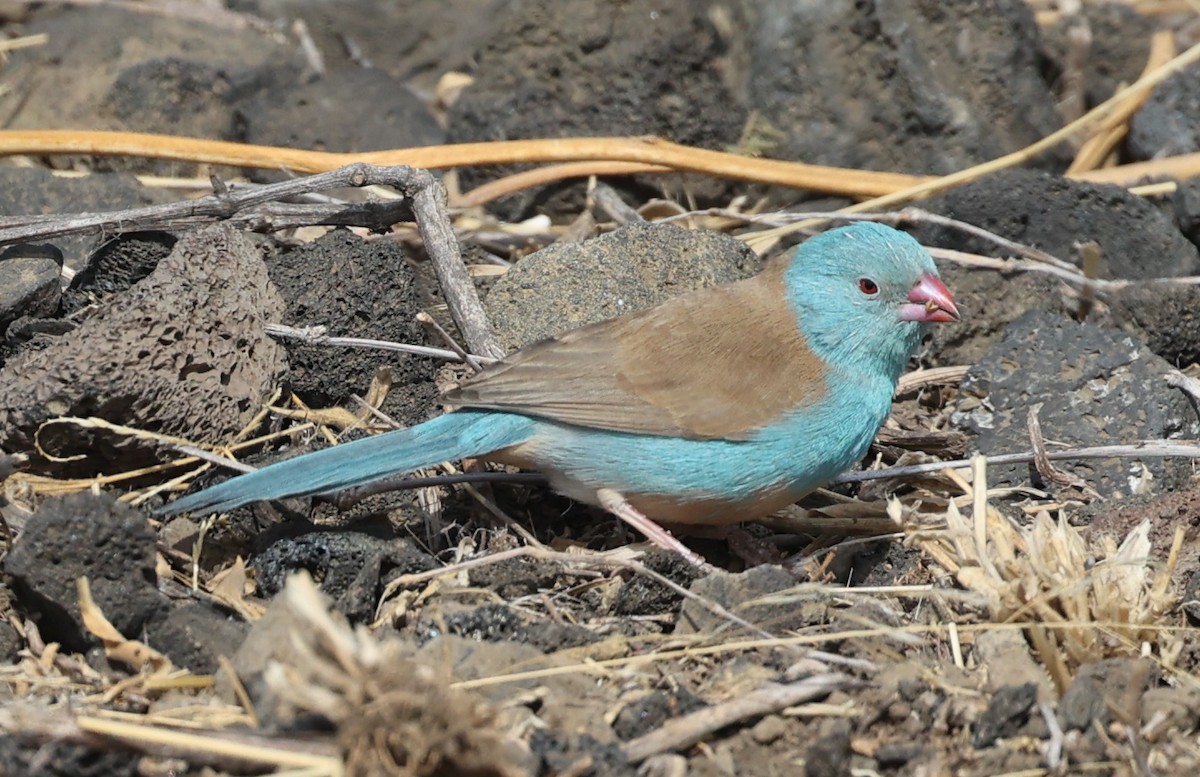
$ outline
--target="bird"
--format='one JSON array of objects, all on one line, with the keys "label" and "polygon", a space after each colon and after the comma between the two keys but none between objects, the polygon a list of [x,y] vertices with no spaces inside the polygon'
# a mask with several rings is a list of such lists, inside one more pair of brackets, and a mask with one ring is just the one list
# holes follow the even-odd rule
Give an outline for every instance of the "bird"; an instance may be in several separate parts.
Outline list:
[{"label": "bird", "polygon": [[479,458],[542,472],[555,490],[577,501],[606,508],[657,543],[696,559],[661,523],[719,526],[772,514],[810,493],[862,459],[888,415],[899,376],[932,324],[959,321],[960,314],[929,253],[911,235],[876,222],[860,221],[813,236],[748,279],[691,291],[649,308],[578,328],[520,349],[468,379],[441,397],[449,412],[414,426],[344,443],[265,466],[175,500],[160,510],[163,514],[223,512],[257,501],[332,493],[451,460]]}]

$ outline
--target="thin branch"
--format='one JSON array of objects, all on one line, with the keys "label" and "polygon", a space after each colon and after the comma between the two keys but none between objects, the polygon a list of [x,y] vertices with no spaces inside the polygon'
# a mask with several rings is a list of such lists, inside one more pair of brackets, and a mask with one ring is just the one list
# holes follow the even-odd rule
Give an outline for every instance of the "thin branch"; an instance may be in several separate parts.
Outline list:
[{"label": "thin branch", "polygon": [[783,685],[772,684],[725,702],[668,721],[652,732],[623,744],[622,751],[631,762],[639,762],[656,754],[688,748],[702,741],[705,736],[736,723],[774,713],[798,704],[827,696],[835,690],[844,690],[860,686],[862,682],[850,676],[838,673],[827,673],[812,676],[791,684]]},{"label": "thin branch", "polygon": [[[363,338],[331,336],[327,334],[327,327],[320,325],[298,328],[275,323],[270,323],[263,326],[265,332],[272,337],[296,340],[306,345],[388,350],[461,363],[467,360],[464,356],[452,350],[412,344]],[[482,364],[496,363],[497,359],[476,355],[466,355]]]},{"label": "thin branch", "polygon": [[[1200,442],[1194,441],[1158,440],[1145,440],[1132,444],[1086,447],[1046,452],[1046,459],[1053,461],[1076,460],[1104,458],[1200,458]],[[970,466],[971,459],[954,460],[843,473],[830,482],[836,484],[855,483],[890,478],[908,478]],[[987,455],[988,464],[1033,463],[1036,455],[1033,451],[1014,453]]]},{"label": "thin branch", "polygon": [[279,201],[327,189],[354,186],[355,169],[344,168],[329,173],[292,179],[270,185],[240,185],[196,199],[104,212],[0,217],[0,245],[49,239],[76,234],[115,234],[152,230],[175,230],[218,220],[227,220],[238,226],[262,231],[318,224],[337,226],[359,226],[383,231],[398,222],[412,220],[412,206],[403,200],[361,203],[288,204]]}]

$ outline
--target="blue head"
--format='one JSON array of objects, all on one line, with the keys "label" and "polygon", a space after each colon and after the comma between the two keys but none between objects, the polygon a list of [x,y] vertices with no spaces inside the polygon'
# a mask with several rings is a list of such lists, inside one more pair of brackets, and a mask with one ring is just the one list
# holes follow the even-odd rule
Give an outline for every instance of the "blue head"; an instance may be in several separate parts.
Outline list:
[{"label": "blue head", "polygon": [[860,222],[816,235],[797,248],[785,276],[789,302],[796,308],[805,335],[814,351],[831,365],[846,365],[873,370],[895,382],[930,323],[959,320],[952,296],[942,283],[931,257],[910,235],[874,222]]}]

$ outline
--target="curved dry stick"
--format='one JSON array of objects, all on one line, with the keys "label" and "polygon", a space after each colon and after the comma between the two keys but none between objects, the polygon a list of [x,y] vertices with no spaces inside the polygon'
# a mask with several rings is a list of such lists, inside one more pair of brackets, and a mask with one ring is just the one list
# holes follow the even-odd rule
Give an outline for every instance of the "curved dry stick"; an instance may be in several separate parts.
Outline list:
[{"label": "curved dry stick", "polygon": [[67,154],[136,156],[264,169],[285,169],[307,173],[324,172],[354,163],[439,169],[471,165],[598,161],[639,163],[757,182],[859,197],[872,197],[932,180],[924,176],[858,170],[748,157],[726,152],[692,148],[656,138],[604,137],[503,141],[435,146],[360,153],[334,153],[142,133],[74,130],[9,130],[0,132],[0,155],[29,154],[36,155]]},{"label": "curved dry stick", "polygon": [[667,173],[674,172],[673,168],[660,165],[624,162],[589,161],[550,165],[503,177],[477,187],[455,199],[451,204],[458,207],[474,207],[483,205],[500,198],[533,187],[553,183],[570,178],[627,175],[643,173]]}]

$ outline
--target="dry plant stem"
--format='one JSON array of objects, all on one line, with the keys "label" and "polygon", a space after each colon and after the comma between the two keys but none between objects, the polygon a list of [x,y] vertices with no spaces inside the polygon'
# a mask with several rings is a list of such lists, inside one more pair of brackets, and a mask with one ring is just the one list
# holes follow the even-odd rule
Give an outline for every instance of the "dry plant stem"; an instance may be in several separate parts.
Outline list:
[{"label": "dry plant stem", "polygon": [[588,161],[567,163],[545,166],[503,177],[482,185],[452,200],[452,207],[477,207],[523,190],[568,179],[596,176],[616,176],[675,172],[673,168],[652,164],[621,162]]},{"label": "dry plant stem", "polygon": [[1034,465],[1040,475],[1048,481],[1067,486],[1086,487],[1082,480],[1055,467],[1048,457],[1044,437],[1041,431],[1039,413],[1044,403],[1039,403],[1028,409],[1027,417],[1027,430],[1030,440],[1034,457]]},{"label": "dry plant stem", "polygon": [[[201,198],[108,212],[44,215],[0,216],[0,244],[43,239],[79,234],[117,234],[136,231],[178,229],[219,220],[226,220],[249,229],[259,225],[273,229],[317,224],[355,226],[383,230],[412,217],[412,206],[404,200],[361,203],[296,204],[277,202],[332,188],[388,184],[379,180],[377,170],[393,180],[406,174],[403,168],[377,168],[362,165],[266,185],[237,185]],[[370,180],[365,183],[355,183],[364,173]]]},{"label": "dry plant stem", "polygon": [[651,733],[628,742],[621,748],[624,754],[631,762],[639,762],[653,755],[688,748],[700,742],[709,734],[741,721],[774,713],[792,706],[827,696],[834,691],[860,686],[861,682],[847,675],[836,673],[828,673],[813,676],[787,685],[770,685],[727,702],[670,720]]},{"label": "dry plant stem", "polygon": [[0,730],[42,743],[59,742],[77,743],[99,752],[121,749],[169,758],[182,758],[193,764],[206,765],[238,774],[265,764],[281,767],[338,767],[341,761],[334,746],[303,740],[289,740],[232,731],[208,733],[184,732],[156,726],[114,721],[90,716],[73,716],[64,710],[52,710],[13,705],[0,712]]},{"label": "dry plant stem", "polygon": [[631,162],[736,179],[868,198],[907,187],[928,178],[904,174],[866,171],[747,157],[731,153],[692,148],[656,138],[616,137],[571,138],[486,142],[357,153],[322,152],[142,133],[62,130],[10,130],[0,132],[0,154],[132,156],[265,169],[283,169],[306,173],[322,172],[357,163],[437,169],[466,166],[548,162]]},{"label": "dry plant stem", "polygon": [[[1078,460],[1101,458],[1200,458],[1200,442],[1193,442],[1173,440],[1145,440],[1133,444],[1087,447],[1046,452],[1046,458],[1052,461]],[[893,477],[902,478],[926,475],[948,469],[956,469],[969,466],[972,460],[964,459],[843,473],[830,482],[836,484],[862,482]],[[988,464],[1032,463],[1037,455],[1030,451],[1026,452],[988,455]]]},{"label": "dry plant stem", "polygon": [[[1067,171],[1067,175],[1093,170],[1101,165],[1127,131],[1127,123],[1149,96],[1150,89],[1132,94],[1116,108],[1104,123],[1103,128],[1084,143]],[[1147,62],[1141,75],[1144,77],[1171,60],[1176,51],[1172,31],[1160,30],[1152,36]]]},{"label": "dry plant stem", "polygon": [[1060,78],[1062,85],[1062,96],[1059,102],[1059,109],[1064,118],[1074,121],[1085,113],[1085,68],[1091,48],[1092,36],[1088,21],[1082,12],[1082,0],[1060,0],[1059,5],[1065,24],[1066,51],[1063,64],[1063,73]]},{"label": "dry plant stem", "polygon": [[644,222],[645,220],[640,213],[622,200],[617,192],[610,186],[604,183],[593,181],[589,194],[590,204],[596,206],[606,214],[616,223],[620,225],[636,222]]},{"label": "dry plant stem", "polygon": [[469,353],[459,345],[457,341],[431,316],[424,311],[419,311],[416,316],[417,321],[430,329],[435,333],[445,342],[461,361],[465,363],[476,373],[481,372],[485,363],[495,363],[498,359],[490,357],[477,357]]},{"label": "dry plant stem", "polygon": [[264,326],[264,331],[272,337],[297,340],[307,345],[388,350],[461,363],[470,358],[482,364],[495,363],[496,359],[469,354],[461,354],[453,350],[403,343],[362,338],[329,336],[325,326],[320,325],[301,328],[297,328],[275,323],[270,323]]}]

